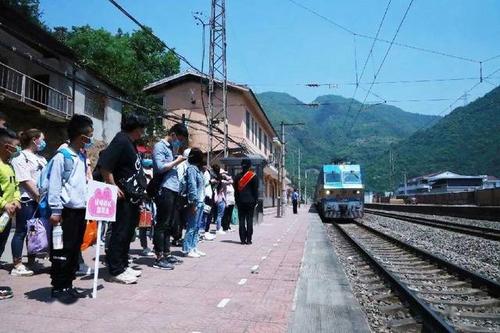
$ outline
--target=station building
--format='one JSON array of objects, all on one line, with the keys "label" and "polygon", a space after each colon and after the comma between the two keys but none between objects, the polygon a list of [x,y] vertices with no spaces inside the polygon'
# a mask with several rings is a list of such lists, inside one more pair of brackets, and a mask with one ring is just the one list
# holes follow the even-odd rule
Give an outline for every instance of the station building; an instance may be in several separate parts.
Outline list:
[{"label": "station building", "polygon": [[[258,156],[266,161],[266,165],[264,169],[264,207],[272,207],[277,205],[277,198],[279,194],[278,162],[281,155],[281,143],[275,130],[252,90],[246,86],[228,82],[227,97],[228,143],[229,157],[253,157]],[[153,96],[165,111],[166,118],[163,124],[167,129],[182,118],[190,131],[190,145],[198,147],[204,151],[209,150],[209,135],[207,130],[208,104],[208,77],[197,73],[188,71],[153,82],[145,87],[144,91]],[[221,152],[223,133],[214,130],[213,137],[213,146]],[[221,89],[217,89],[214,109],[222,109],[222,102]],[[168,119],[169,115],[176,115],[177,119]],[[217,127],[223,128],[222,121]],[[288,185],[289,180],[287,179],[284,186]]]},{"label": "station building", "polygon": [[428,194],[467,192],[491,188],[500,187],[500,180],[494,176],[480,175],[462,175],[448,171],[443,172],[434,173],[413,178],[408,180],[406,186],[404,184],[400,184],[396,192],[397,195],[401,195]]}]

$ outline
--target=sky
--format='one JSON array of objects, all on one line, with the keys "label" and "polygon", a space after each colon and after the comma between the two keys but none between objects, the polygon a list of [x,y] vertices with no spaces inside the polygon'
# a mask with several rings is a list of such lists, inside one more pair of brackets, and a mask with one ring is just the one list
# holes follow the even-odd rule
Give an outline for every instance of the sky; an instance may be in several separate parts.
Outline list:
[{"label": "sky", "polygon": [[[376,42],[373,47],[372,56],[368,57],[373,41],[358,35],[375,36],[389,0],[226,0],[227,60],[229,81],[248,85],[257,93],[268,91],[285,92],[308,104],[319,96],[333,94],[371,103],[386,102],[410,112],[445,115],[454,108],[476,99],[500,84],[500,71],[478,85],[482,60],[483,79],[500,68],[500,57],[485,61],[500,54],[500,0],[414,0],[394,42],[448,54],[468,59],[464,60],[393,45],[382,63],[390,43]],[[208,23],[211,0],[116,0],[142,23],[152,28],[155,34],[167,44],[188,59],[196,68],[201,68],[202,52],[202,28],[193,17],[193,12],[202,12]],[[41,0],[42,18],[49,27],[89,25],[114,32],[119,28],[130,32],[139,28],[106,0]],[[411,0],[392,0],[380,30],[379,39],[392,40]],[[467,79],[462,80],[430,82],[388,83],[383,82],[447,79]],[[355,83],[366,62],[366,67],[357,90]],[[308,83],[326,84],[318,87],[307,87]],[[340,29],[335,23],[359,35]],[[181,71],[189,68],[186,64],[181,64]],[[375,81],[373,75],[380,71]],[[205,71],[208,59],[206,54]]]}]

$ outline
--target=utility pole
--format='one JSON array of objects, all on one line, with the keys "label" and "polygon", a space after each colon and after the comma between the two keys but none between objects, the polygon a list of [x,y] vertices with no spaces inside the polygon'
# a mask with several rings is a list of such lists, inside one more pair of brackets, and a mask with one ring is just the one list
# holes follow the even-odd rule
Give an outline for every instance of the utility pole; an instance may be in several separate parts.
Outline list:
[{"label": "utility pole", "polygon": [[[209,69],[209,115],[208,119],[209,151],[207,162],[210,166],[211,160],[215,159],[214,152],[218,148],[222,148],[224,158],[228,156],[228,131],[227,108],[227,75],[226,52],[226,31],[225,8],[225,0],[211,0],[210,32]],[[223,123],[223,141],[214,144],[213,140],[214,136],[213,130],[219,123]],[[220,95],[217,94],[217,85],[220,89]]]},{"label": "utility pole", "polygon": [[281,132],[281,162],[279,167],[280,191],[281,195],[278,198],[277,217],[283,217],[284,213],[284,207],[286,195],[286,190],[284,185],[285,181],[285,177],[284,173],[285,169],[285,155],[286,151],[285,130],[285,126],[301,126],[306,124],[304,123],[284,123],[283,120],[280,124]]},{"label": "utility pole", "polygon": [[301,155],[301,151],[299,147],[298,152],[298,184],[299,200],[298,204],[300,208],[300,199],[303,194],[301,190]]}]

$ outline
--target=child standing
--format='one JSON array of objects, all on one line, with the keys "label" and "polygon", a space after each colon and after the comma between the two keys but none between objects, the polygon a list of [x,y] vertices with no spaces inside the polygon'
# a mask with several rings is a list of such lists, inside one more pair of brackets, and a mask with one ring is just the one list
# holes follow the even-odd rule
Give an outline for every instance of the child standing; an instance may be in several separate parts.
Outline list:
[{"label": "child standing", "polygon": [[89,117],[81,115],[74,115],[69,122],[67,130],[70,142],[67,148],[62,148],[53,158],[49,179],[48,202],[52,212],[50,219],[52,226],[62,226],[62,249],[55,249],[51,243],[51,263],[52,297],[64,300],[68,300],[85,297],[83,293],[74,288],[72,283],[75,278],[75,273],[78,269],[80,248],[82,243],[86,225],[85,216],[87,180],[86,173],[86,158],[81,149],[88,149],[92,145],[93,129],[93,123]]}]

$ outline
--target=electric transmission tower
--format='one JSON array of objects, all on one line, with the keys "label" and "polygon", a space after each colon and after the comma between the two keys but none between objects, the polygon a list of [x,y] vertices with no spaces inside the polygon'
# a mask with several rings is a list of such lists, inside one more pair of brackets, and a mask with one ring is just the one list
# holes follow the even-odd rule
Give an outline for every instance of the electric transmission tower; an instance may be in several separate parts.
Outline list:
[{"label": "electric transmission tower", "polygon": [[[227,108],[227,76],[226,53],[226,31],[225,8],[225,0],[211,0],[210,37],[209,62],[209,85],[208,89],[209,101],[208,129],[209,133],[209,152],[207,161],[209,165],[213,160],[217,159],[223,154],[224,158],[228,156],[228,131]],[[222,138],[219,136],[214,136],[214,131],[223,132]],[[217,125],[221,124],[222,128]]]}]

